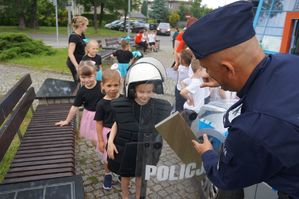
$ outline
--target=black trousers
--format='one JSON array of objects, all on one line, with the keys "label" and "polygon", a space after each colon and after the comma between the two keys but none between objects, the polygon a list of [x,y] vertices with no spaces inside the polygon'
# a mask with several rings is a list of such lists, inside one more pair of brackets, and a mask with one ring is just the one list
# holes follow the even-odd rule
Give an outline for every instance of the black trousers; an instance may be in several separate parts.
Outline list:
[{"label": "black trousers", "polygon": [[77,72],[76,67],[72,64],[70,60],[68,60],[67,63],[67,65],[71,73],[75,83],[78,83],[79,81],[78,73]]}]

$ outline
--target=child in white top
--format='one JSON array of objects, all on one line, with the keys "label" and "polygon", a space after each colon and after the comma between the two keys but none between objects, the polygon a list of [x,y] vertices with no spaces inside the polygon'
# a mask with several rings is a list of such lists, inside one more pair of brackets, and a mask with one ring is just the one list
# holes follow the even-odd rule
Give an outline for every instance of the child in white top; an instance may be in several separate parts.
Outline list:
[{"label": "child in white top", "polygon": [[202,105],[204,105],[205,99],[205,98],[209,96],[210,93],[208,88],[200,88],[200,86],[203,82],[202,76],[203,70],[203,69],[200,65],[200,61],[196,59],[192,59],[191,65],[193,72],[193,76],[184,80],[183,83],[187,86],[181,90],[180,94],[187,100],[184,104],[184,109],[196,111],[194,112],[198,113]]},{"label": "child in white top", "polygon": [[175,110],[181,112],[179,111],[183,111],[183,104],[184,104],[186,100],[180,95],[180,92],[183,87],[183,80],[189,77],[188,75],[189,67],[192,57],[192,53],[191,51],[186,49],[187,50],[183,50],[180,55],[180,64],[178,68],[178,79],[175,90]]},{"label": "child in white top", "polygon": [[157,52],[156,43],[156,35],[154,31],[150,31],[148,35],[148,37],[149,45],[151,49],[153,52]]}]

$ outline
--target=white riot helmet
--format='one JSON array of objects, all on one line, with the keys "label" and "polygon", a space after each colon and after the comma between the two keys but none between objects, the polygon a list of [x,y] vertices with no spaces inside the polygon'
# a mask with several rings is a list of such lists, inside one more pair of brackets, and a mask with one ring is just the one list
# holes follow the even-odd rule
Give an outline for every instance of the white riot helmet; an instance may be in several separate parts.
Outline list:
[{"label": "white riot helmet", "polygon": [[138,83],[145,83],[150,82],[154,84],[155,88],[154,87],[154,92],[158,94],[163,94],[163,86],[162,82],[164,81],[164,77],[166,76],[166,72],[164,67],[161,62],[156,59],[149,57],[145,57],[147,58],[142,58],[140,59],[134,64],[129,67],[125,80],[125,95],[130,98],[134,98],[135,96],[135,85]]}]

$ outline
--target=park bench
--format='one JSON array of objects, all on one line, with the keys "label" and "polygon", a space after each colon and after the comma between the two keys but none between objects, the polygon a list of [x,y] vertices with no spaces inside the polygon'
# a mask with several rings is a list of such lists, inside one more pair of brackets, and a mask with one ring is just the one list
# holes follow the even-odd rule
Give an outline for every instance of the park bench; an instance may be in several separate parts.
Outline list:
[{"label": "park bench", "polygon": [[112,48],[117,49],[121,48],[120,44],[119,39],[118,37],[114,37],[110,38],[105,38],[105,47],[108,48]]},{"label": "park bench", "polygon": [[[18,81],[7,93],[0,101],[0,161],[2,160],[16,134],[17,134],[20,140],[20,145],[7,173],[2,184],[0,186],[0,198],[19,198],[19,196],[28,196],[23,198],[52,198],[70,195],[70,198],[83,198],[83,186],[81,176],[75,176],[75,131],[74,133],[75,122],[73,121],[71,126],[58,127],[54,126],[54,122],[64,119],[68,113],[71,103],[52,103],[54,104],[44,103],[38,104],[34,111],[32,105],[36,97],[34,89],[30,86],[32,82],[29,73]],[[32,118],[23,137],[20,132],[19,128],[30,108],[32,111]],[[50,83],[56,81],[50,79],[47,82],[51,88],[56,86]],[[73,92],[75,88],[71,88],[68,92]],[[45,93],[47,89],[45,89],[39,93]],[[64,97],[61,94],[60,98]]]}]

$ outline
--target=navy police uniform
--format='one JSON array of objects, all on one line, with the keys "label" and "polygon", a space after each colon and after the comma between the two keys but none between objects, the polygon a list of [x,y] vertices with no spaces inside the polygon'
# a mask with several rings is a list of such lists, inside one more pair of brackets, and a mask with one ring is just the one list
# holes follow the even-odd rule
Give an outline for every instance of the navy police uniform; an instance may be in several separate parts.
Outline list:
[{"label": "navy police uniform", "polygon": [[[224,116],[224,124],[228,129],[229,133],[225,141],[223,149],[219,156],[215,150],[209,150],[202,155],[203,162],[208,178],[218,187],[224,189],[235,189],[244,187],[262,182],[265,182],[280,192],[288,194],[290,198],[299,198],[299,88],[298,90],[299,81],[298,77],[299,71],[299,57],[291,55],[282,55],[279,54],[267,56],[258,64],[246,83],[238,94],[240,99],[236,104],[232,106]],[[183,36],[186,43],[193,51],[196,57],[200,59],[210,54],[241,43],[251,38],[255,35],[252,25],[252,21],[251,2],[240,1],[216,10],[197,21],[194,25],[187,29]],[[228,119],[229,112],[237,107],[241,107],[241,114],[230,122]],[[206,35],[203,30],[208,31]],[[201,35],[196,34],[201,31]],[[236,19],[240,19],[241,23]]]}]

